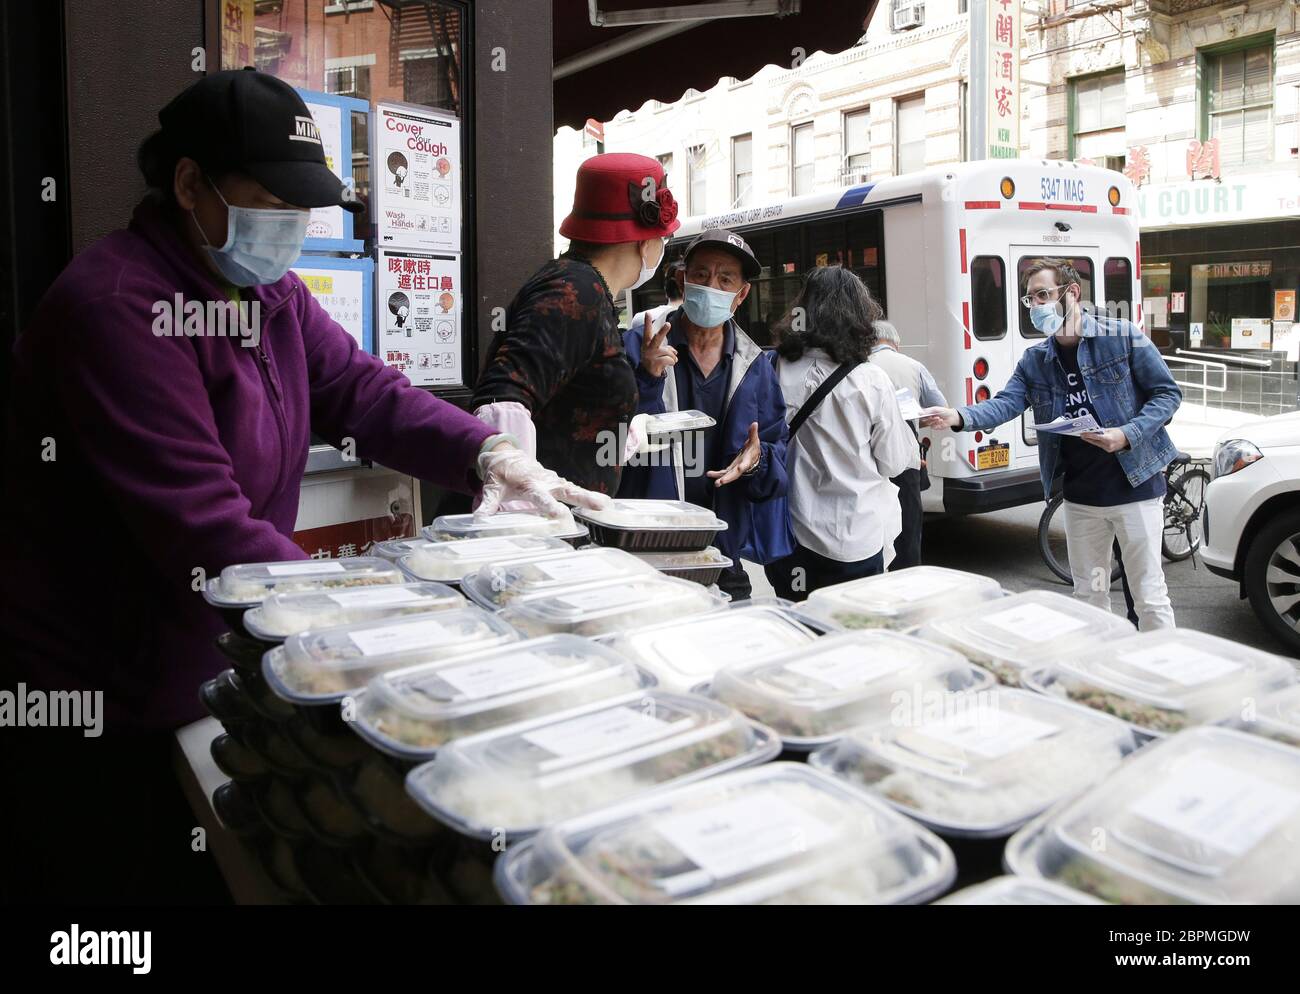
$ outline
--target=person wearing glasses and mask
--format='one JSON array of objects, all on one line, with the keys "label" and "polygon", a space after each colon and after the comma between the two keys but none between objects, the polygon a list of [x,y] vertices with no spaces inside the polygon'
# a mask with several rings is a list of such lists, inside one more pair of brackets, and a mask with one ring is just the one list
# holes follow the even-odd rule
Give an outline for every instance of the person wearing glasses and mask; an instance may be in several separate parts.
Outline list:
[{"label": "person wearing glasses and mask", "polygon": [[720,576],[719,587],[736,601],[750,597],[752,587],[740,559],[764,565],[791,554],[794,540],[788,524],[785,403],[772,364],[734,319],[762,267],[743,237],[724,229],[709,229],[697,236],[687,247],[683,268],[677,272],[683,303],[656,327],[648,318],[623,335],[629,359],[636,366],[639,394],[638,417],[695,409],[713,417],[716,425],[691,434],[703,444],[687,446],[687,436],[676,436],[669,459],[646,460],[627,469],[620,497],[680,499],[712,510],[729,526],[716,537],[717,548],[734,561]]},{"label": "person wearing glasses and mask", "polygon": [[1177,452],[1164,427],[1181,404],[1181,393],[1161,355],[1141,330],[1125,319],[1085,312],[1079,275],[1069,261],[1047,258],[1033,261],[1025,271],[1023,303],[1033,325],[1046,339],[1025,350],[1004,390],[983,403],[934,411],[922,422],[925,427],[988,432],[1032,408],[1035,423],[1041,427],[1057,419],[1092,416],[1101,428],[1074,436],[1040,430],[1037,435],[1041,480],[1046,498],[1057,475],[1062,475],[1067,546],[1075,596],[1108,611],[1112,544],[1118,541],[1141,630],[1175,626],[1162,566],[1164,470]]},{"label": "person wearing glasses and mask", "polygon": [[99,695],[98,729],[4,729],[5,737],[31,741],[22,762],[0,763],[0,792],[10,810],[31,814],[4,820],[7,871],[17,877],[0,891],[42,900],[197,901],[211,895],[211,860],[189,848],[194,821],[171,770],[172,729],[204,716],[198,687],[230,665],[214,643],[227,626],[201,596],[203,581],[233,564],[309,558],[293,539],[311,432],[396,470],[469,494],[481,491],[486,508],[524,498],[552,514],[568,513],[557,498],[599,506],[605,499],[568,485],[478,419],[421,389],[368,353],[324,311],[290,266],[301,252],[311,207],[362,208],[328,166],[308,107],[289,84],[252,69],[217,72],[191,85],[158,114],[161,130],[144,140],[137,157],[150,191],[127,225],[83,250],[53,283],[15,347],[7,432],[5,518],[10,527],[0,572],[0,690]]},{"label": "person wearing glasses and mask", "polygon": [[571,241],[565,254],[544,264],[521,288],[506,311],[504,325],[494,337],[471,404],[478,418],[519,439],[521,445],[563,476],[584,488],[613,496],[618,491],[625,455],[635,447],[634,436],[626,427],[637,410],[637,383],[624,351],[615,302],[626,290],[638,288],[655,275],[662,261],[667,238],[680,226],[675,199],[667,186],[663,167],[656,159],[632,153],[608,153],[590,157],[579,166],[572,210],[558,230]]}]

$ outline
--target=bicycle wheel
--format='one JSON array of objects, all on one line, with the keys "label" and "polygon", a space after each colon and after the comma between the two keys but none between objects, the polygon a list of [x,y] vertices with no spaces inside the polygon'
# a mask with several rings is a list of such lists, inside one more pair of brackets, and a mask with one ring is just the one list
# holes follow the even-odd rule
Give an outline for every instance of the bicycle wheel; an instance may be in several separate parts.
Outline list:
[{"label": "bicycle wheel", "polygon": [[1197,466],[1185,470],[1168,481],[1164,504],[1164,528],[1162,538],[1162,552],[1165,558],[1175,562],[1185,560],[1198,550],[1202,540],[1202,512],[1206,487],[1210,481],[1209,473]]},{"label": "bicycle wheel", "polygon": [[[1070,569],[1063,517],[1056,515],[1063,502],[1063,496],[1057,495],[1048,501],[1040,518],[1038,529],[1038,541],[1041,558],[1055,576],[1064,583],[1072,585],[1073,579]],[[1120,565],[1112,561],[1111,584],[1120,578]]]}]

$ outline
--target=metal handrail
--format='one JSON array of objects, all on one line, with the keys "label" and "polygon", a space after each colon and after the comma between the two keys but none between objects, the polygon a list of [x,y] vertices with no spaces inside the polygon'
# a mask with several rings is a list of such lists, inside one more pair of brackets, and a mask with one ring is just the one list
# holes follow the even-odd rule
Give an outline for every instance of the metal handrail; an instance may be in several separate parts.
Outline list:
[{"label": "metal handrail", "polygon": [[1186,351],[1180,348],[1175,348],[1175,355],[1184,356],[1206,356],[1214,358],[1217,362],[1226,363],[1235,363],[1260,368],[1272,368],[1272,360],[1262,360],[1230,355],[1220,355],[1209,353],[1190,351]]},{"label": "metal handrail", "polygon": [[[1163,357],[1167,365],[1171,363],[1183,363],[1192,368],[1200,368],[1202,375],[1200,384],[1174,378],[1174,382],[1181,387],[1189,389],[1199,388],[1201,392],[1201,406],[1207,408],[1208,392],[1223,393],[1227,390],[1226,381],[1227,367],[1221,363],[1174,355]],[[1222,374],[1223,382],[1222,386],[1211,386],[1208,382],[1208,373],[1209,369],[1216,369]]]}]

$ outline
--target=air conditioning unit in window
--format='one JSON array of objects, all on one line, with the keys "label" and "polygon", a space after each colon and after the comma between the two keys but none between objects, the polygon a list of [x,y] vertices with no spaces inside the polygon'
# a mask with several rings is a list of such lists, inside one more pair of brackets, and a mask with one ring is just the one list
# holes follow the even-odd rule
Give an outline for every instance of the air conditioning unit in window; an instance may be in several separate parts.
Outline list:
[{"label": "air conditioning unit in window", "polygon": [[908,30],[922,26],[924,17],[924,3],[908,3],[895,6],[893,13],[893,26],[895,31]]}]

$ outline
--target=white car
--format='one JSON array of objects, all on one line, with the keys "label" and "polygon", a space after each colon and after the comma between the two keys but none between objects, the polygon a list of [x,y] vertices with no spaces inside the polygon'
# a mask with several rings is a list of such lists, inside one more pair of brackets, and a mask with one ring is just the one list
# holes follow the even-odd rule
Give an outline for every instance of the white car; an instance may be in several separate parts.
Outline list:
[{"label": "white car", "polygon": [[1290,412],[1228,430],[1220,437],[1214,449],[1213,480],[1205,491],[1201,559],[1212,573],[1240,582],[1242,597],[1247,597],[1264,626],[1294,653],[1300,654],[1300,412]]}]

